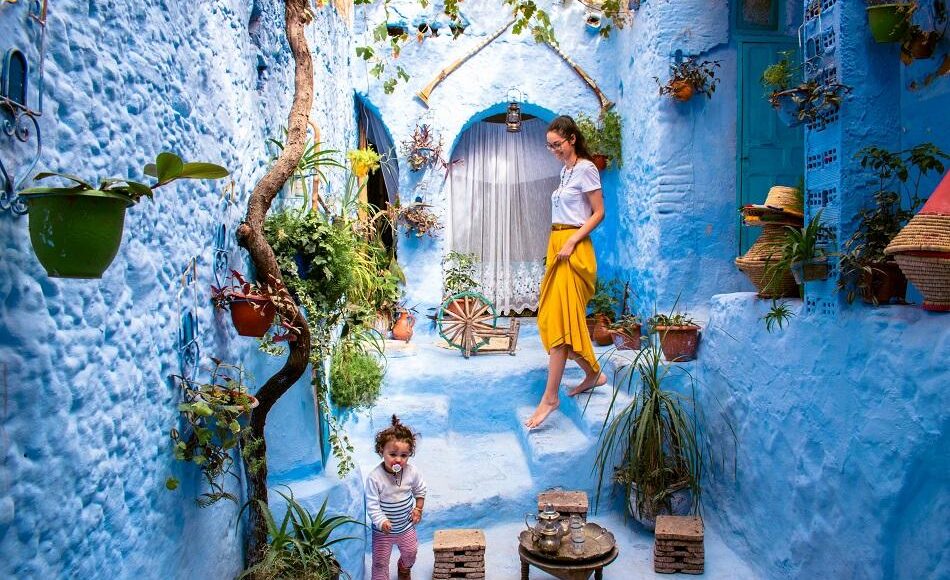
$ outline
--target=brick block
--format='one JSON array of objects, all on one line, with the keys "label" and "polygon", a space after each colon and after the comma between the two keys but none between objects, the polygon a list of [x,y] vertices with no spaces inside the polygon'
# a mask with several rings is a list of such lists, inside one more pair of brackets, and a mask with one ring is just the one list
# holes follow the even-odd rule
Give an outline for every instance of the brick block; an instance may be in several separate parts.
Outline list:
[{"label": "brick block", "polygon": [[699,542],[703,541],[704,535],[704,528],[702,520],[699,516],[678,516],[658,515],[656,521],[655,536],[657,540],[675,540]]},{"label": "brick block", "polygon": [[[466,551],[466,555],[476,555],[476,551],[483,553],[486,547],[486,543],[484,531],[476,529],[454,529],[452,530],[437,530],[434,535],[433,544],[433,548],[435,552],[453,551],[453,552]],[[472,551],[472,554],[468,554],[467,551]]]}]

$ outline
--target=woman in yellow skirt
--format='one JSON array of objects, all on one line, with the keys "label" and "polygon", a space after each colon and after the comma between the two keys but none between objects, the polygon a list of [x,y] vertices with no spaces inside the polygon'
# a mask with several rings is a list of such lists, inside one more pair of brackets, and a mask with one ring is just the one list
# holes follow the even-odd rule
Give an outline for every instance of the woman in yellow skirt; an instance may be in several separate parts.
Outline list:
[{"label": "woman in yellow skirt", "polygon": [[589,234],[604,219],[604,207],[599,172],[592,161],[582,135],[571,117],[561,115],[548,126],[547,146],[563,164],[558,188],[552,194],[552,228],[547,249],[546,270],[541,286],[538,314],[539,336],[550,357],[546,387],[538,407],[525,424],[528,428],[538,427],[559,405],[559,389],[567,359],[574,360],[585,372],[585,380],[568,391],[570,397],[606,383],[594,354],[586,322],[587,304],[594,292],[596,277],[596,260]]}]

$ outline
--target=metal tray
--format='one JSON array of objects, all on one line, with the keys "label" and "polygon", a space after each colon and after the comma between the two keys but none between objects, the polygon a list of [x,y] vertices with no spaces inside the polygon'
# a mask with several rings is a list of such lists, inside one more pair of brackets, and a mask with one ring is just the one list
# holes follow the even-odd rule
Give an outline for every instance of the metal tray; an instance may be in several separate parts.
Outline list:
[{"label": "metal tray", "polygon": [[601,558],[608,554],[617,544],[613,534],[596,523],[588,522],[584,526],[585,540],[581,554],[575,552],[569,535],[562,535],[561,544],[557,553],[553,554],[541,552],[536,549],[532,541],[532,534],[530,530],[523,530],[519,535],[519,542],[532,556],[555,563],[562,563],[581,562]]}]

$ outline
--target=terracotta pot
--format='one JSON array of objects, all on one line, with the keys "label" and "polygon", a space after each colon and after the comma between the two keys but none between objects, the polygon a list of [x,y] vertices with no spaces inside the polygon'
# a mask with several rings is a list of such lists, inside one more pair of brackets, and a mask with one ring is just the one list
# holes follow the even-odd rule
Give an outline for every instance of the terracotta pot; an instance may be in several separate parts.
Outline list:
[{"label": "terracotta pot", "polygon": [[408,343],[413,335],[413,329],[415,322],[415,317],[411,312],[404,310],[398,310],[396,313],[396,318],[392,328],[392,338],[396,340],[401,340]]},{"label": "terracotta pot", "polygon": [[233,324],[239,335],[258,338],[262,337],[272,325],[276,311],[275,306],[268,299],[251,297],[246,299],[236,299],[230,302],[229,307]]},{"label": "terracotta pot", "polygon": [[930,31],[915,35],[910,40],[906,42],[902,49],[914,59],[919,60],[928,59],[932,57],[940,38],[938,31]]},{"label": "terracotta pot", "polygon": [[629,333],[619,330],[611,330],[614,346],[619,350],[639,350],[641,347],[641,326],[637,325],[634,330]]},{"label": "terracotta pot", "polygon": [[598,154],[592,154],[592,160],[594,164],[598,170],[602,171],[606,170],[608,163],[609,159],[606,155]]},{"label": "terracotta pot", "polygon": [[862,272],[862,298],[865,303],[874,304],[888,304],[896,297],[900,303],[905,301],[908,281],[896,261],[889,260],[878,264],[873,264],[871,273]]},{"label": "terracotta pot", "polygon": [[673,96],[676,100],[684,102],[689,100],[694,96],[695,88],[692,83],[684,80],[677,80],[670,83],[672,97]]},{"label": "terracotta pot", "polygon": [[655,330],[660,338],[662,350],[666,359],[671,362],[683,362],[695,359],[698,347],[700,326],[692,325],[684,326],[656,326]]},{"label": "terracotta pot", "polygon": [[589,333],[592,341],[599,346],[606,346],[613,343],[613,339],[608,328],[610,321],[606,315],[602,314],[597,314],[587,318],[587,324]]}]

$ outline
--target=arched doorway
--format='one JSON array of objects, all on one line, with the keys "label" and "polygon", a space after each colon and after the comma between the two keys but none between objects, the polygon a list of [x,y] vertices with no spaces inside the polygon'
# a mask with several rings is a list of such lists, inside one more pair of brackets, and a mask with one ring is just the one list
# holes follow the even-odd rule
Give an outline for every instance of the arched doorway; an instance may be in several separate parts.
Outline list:
[{"label": "arched doorway", "polygon": [[452,154],[448,178],[449,218],[449,248],[456,251],[476,254],[479,259],[479,276],[482,292],[495,304],[496,312],[510,314],[536,310],[540,283],[544,269],[544,258],[550,227],[550,194],[557,186],[560,164],[545,148],[547,120],[525,115],[520,132],[507,132],[503,116],[488,116],[470,125],[461,135]]},{"label": "arched doorway", "polygon": [[[359,144],[361,148],[371,147],[382,156],[383,162],[379,171],[371,172],[367,179],[364,201],[379,209],[385,209],[388,202],[394,204],[397,196],[399,179],[395,150],[391,136],[379,116],[358,94],[355,98]],[[382,223],[381,241],[389,251],[391,256],[395,257],[396,253],[395,235],[389,223]]]}]

